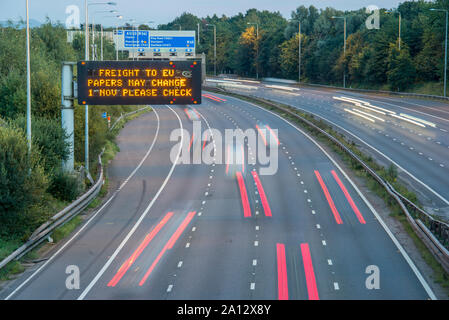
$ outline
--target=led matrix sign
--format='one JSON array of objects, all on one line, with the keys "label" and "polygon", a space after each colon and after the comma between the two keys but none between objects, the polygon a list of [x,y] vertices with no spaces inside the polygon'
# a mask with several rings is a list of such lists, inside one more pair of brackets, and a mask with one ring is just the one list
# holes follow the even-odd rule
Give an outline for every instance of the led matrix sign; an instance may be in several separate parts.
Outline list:
[{"label": "led matrix sign", "polygon": [[201,61],[174,61],[156,60],[154,61],[84,61],[78,62],[78,104],[83,105],[129,105],[150,104],[154,105],[163,104],[201,104]]}]

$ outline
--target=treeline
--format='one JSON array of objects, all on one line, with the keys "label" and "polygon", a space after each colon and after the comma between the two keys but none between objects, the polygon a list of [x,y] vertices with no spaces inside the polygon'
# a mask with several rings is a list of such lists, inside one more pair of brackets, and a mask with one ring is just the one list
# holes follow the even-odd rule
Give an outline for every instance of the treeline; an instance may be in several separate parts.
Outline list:
[{"label": "treeline", "polygon": [[[188,13],[184,14],[165,25],[159,25],[159,29],[177,30],[180,24],[183,30],[197,30],[197,23],[201,24],[199,52],[207,53],[207,71],[213,74],[214,60],[214,50],[213,29],[205,24],[215,24],[217,29],[217,73],[232,73],[244,76],[255,77],[258,68],[259,77],[278,77],[292,79],[298,79],[298,21],[301,21],[301,65],[302,81],[313,83],[342,85],[344,73],[346,75],[346,86],[395,90],[411,90],[426,84],[426,90],[439,91],[434,93],[441,94],[444,65],[445,12],[429,11],[430,8],[449,9],[449,0],[437,0],[432,2],[426,1],[407,1],[394,8],[397,12],[386,13],[384,8],[380,10],[380,29],[368,29],[365,23],[369,15],[364,8],[354,11],[341,11],[330,8],[320,10],[313,6],[307,7],[301,6],[291,13],[291,22],[277,12],[259,11],[255,9],[230,17],[216,15],[200,18]],[[343,54],[343,19],[332,19],[333,16],[347,16],[347,40],[346,55]],[[401,50],[399,52],[398,33],[399,11],[402,18]],[[256,37],[256,27],[254,23],[259,23],[259,38]]]},{"label": "treeline", "polygon": [[[67,42],[67,34],[64,26],[48,21],[40,27],[31,29],[31,94],[32,116],[32,149],[29,154],[25,135],[26,91],[26,31],[13,24],[0,28],[0,242],[10,239],[26,239],[37,226],[79,195],[87,185],[76,175],[72,175],[62,172],[62,161],[68,157],[68,146],[65,140],[67,134],[61,127],[61,69],[63,61],[76,61],[84,57],[84,40],[81,36],[71,44]],[[90,158],[91,173],[95,175],[97,157],[107,140],[110,139],[106,120],[102,118],[102,113],[106,110],[113,120],[134,107],[112,106],[114,107],[91,107],[89,114]],[[84,106],[75,105],[75,169],[79,169],[84,163]],[[115,50],[112,43],[105,40],[104,59],[115,59]]]}]

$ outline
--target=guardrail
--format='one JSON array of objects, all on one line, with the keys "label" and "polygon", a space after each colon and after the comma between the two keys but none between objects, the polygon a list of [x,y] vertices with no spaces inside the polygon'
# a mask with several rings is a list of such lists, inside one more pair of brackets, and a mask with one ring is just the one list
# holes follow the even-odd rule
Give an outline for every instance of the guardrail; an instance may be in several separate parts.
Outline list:
[{"label": "guardrail", "polygon": [[99,156],[99,162],[98,164],[100,171],[98,178],[94,185],[86,192],[83,195],[52,217],[46,222],[35,230],[28,240],[20,247],[3,260],[0,263],[0,269],[12,261],[21,258],[22,256],[48,238],[54,230],[68,222],[74,217],[85,209],[98,194],[103,184],[104,174],[101,158],[103,152]]},{"label": "guardrail", "polygon": [[[290,110],[279,105],[275,102],[248,95],[252,99],[257,102],[267,104],[290,115],[304,123],[313,129],[324,135],[354,160],[362,166],[365,171],[378,182],[397,203],[406,216],[410,224],[418,236],[445,270],[449,274],[449,252],[445,246],[449,246],[449,225],[441,221],[434,219],[431,215],[420,208],[408,199],[395,190],[390,184],[381,177],[361,159],[341,142],[333,136],[310,121]],[[203,87],[207,90],[226,92],[225,90],[211,87]],[[323,119],[329,127],[333,126]],[[246,95],[238,94],[237,95],[245,96]],[[315,115],[308,114],[313,117]]]},{"label": "guardrail", "polygon": [[[52,217],[46,222],[36,229],[26,242],[7,257],[0,262],[0,269],[12,261],[20,259],[25,254],[34,248],[50,236],[54,230],[68,222],[77,215],[83,211],[98,194],[104,182],[104,170],[102,165],[101,156],[103,155],[104,149],[98,157],[98,164],[100,171],[98,178],[94,185],[86,192],[76,200]],[[147,106],[140,109],[121,115],[114,123],[109,130],[112,130],[120,120],[127,116],[141,111],[150,107]]]},{"label": "guardrail", "polygon": [[149,108],[149,106],[147,106],[142,108],[141,108],[137,110],[124,114],[123,114],[118,118],[117,119],[114,123],[109,129],[109,131],[112,131],[113,129],[117,124],[120,120],[129,115],[137,113],[145,109]]},{"label": "guardrail", "polygon": [[346,88],[335,86],[319,84],[307,83],[301,82],[300,84],[296,81],[284,79],[274,78],[262,78],[263,81],[271,82],[288,84],[292,84],[304,86],[319,87],[334,89],[342,90],[359,92],[364,93],[375,93],[404,96],[423,98],[437,99],[442,100],[449,100],[449,97],[434,95],[422,94],[406,92],[400,92],[381,90],[366,89],[356,88]]},{"label": "guardrail", "polygon": [[402,92],[389,91],[381,90],[366,89],[352,88],[346,88],[334,86],[317,84],[303,83],[301,83],[302,86],[321,87],[350,91],[352,91],[364,93],[377,93],[393,95],[405,96],[423,98],[435,99],[444,100],[449,100],[449,97],[434,95],[420,94],[416,93]]}]

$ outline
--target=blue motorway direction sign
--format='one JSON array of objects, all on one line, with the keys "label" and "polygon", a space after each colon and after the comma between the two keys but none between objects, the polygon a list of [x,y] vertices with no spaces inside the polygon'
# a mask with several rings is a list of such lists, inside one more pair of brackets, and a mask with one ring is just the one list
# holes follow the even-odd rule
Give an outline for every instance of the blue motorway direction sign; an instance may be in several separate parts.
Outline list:
[{"label": "blue motorway direction sign", "polygon": [[124,36],[124,47],[126,48],[149,47],[149,31],[130,31],[126,30]]},{"label": "blue motorway direction sign", "polygon": [[194,48],[195,46],[195,38],[193,37],[165,36],[151,36],[150,39],[150,47],[155,48]]}]

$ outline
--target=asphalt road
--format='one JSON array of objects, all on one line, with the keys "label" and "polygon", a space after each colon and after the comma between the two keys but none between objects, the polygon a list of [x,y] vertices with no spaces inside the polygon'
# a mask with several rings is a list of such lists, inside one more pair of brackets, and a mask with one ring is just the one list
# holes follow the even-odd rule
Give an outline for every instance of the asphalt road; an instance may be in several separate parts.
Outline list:
[{"label": "asphalt road", "polygon": [[[127,124],[119,136],[120,151],[108,169],[113,191],[109,199],[71,238],[56,247],[46,260],[32,267],[0,293],[0,298],[17,299],[428,299],[434,296],[419,272],[376,213],[336,163],[305,134],[276,115],[243,101],[214,94],[205,98],[202,105],[191,107],[160,106]],[[258,161],[254,164],[185,164],[169,161],[183,158],[185,149],[192,152],[191,160],[203,150],[220,149],[223,144],[218,133],[237,128],[244,130],[251,129],[259,139],[260,148],[265,149],[264,141],[278,148],[278,169],[274,175],[263,175],[261,169],[266,166]],[[68,290],[66,269],[71,264],[80,269],[80,288]],[[236,148],[236,154],[248,160],[256,156],[257,151],[245,144]],[[181,136],[186,145],[182,153],[177,141],[170,141],[170,135],[180,128],[187,129]],[[378,270],[379,288],[369,289],[373,276],[366,268]],[[200,121],[206,143],[193,130],[194,120]]]},{"label": "asphalt road", "polygon": [[[250,90],[251,94],[290,105],[313,113],[327,120],[338,130],[361,145],[383,164],[388,165],[393,162],[398,169],[399,173],[419,195],[427,210],[449,220],[449,104],[443,102],[406,97],[392,97],[364,94],[334,89],[308,88],[305,87],[298,91],[291,91],[267,87],[263,84],[259,85],[249,84],[258,90]],[[366,102],[375,107],[363,108],[350,100],[342,101],[334,98],[355,99]],[[413,122],[391,116],[390,112],[394,112],[396,116],[408,115]],[[234,90],[248,92],[235,86]],[[378,114],[375,110],[383,112]],[[288,87],[286,84],[280,87]],[[354,111],[359,114],[350,113]]]}]

